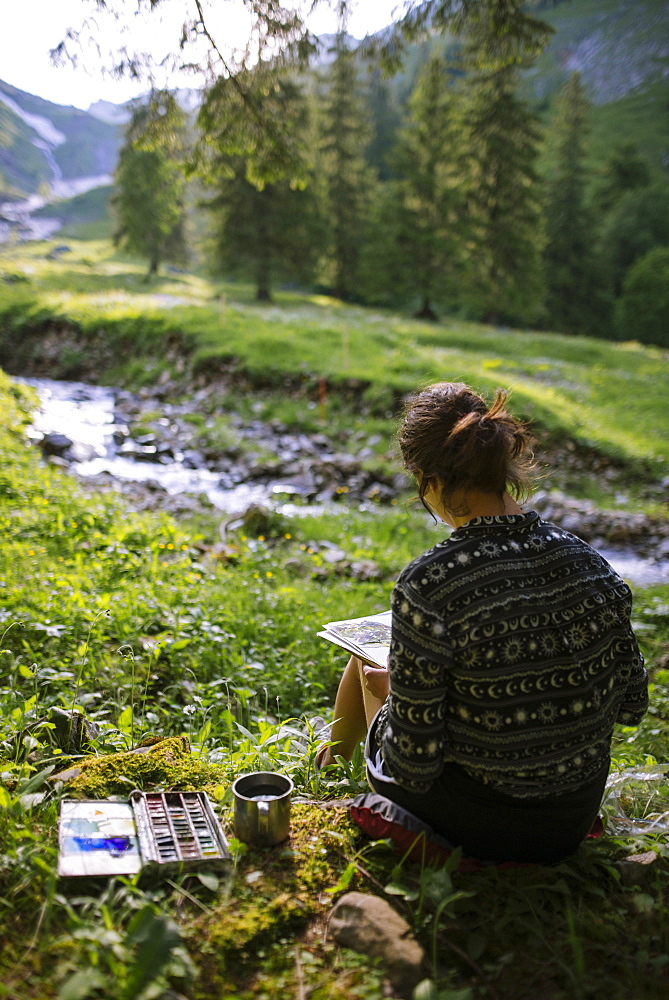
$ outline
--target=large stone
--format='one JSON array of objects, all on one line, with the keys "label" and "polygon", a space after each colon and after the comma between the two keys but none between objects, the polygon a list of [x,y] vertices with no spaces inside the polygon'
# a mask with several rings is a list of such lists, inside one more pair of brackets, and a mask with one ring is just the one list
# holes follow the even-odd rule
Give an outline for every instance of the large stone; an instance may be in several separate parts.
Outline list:
[{"label": "large stone", "polygon": [[49,456],[54,455],[60,457],[64,455],[73,444],[72,440],[64,434],[57,432],[51,432],[46,434],[40,442],[40,446],[44,454]]},{"label": "large stone", "polygon": [[659,859],[659,855],[653,851],[629,856],[613,863],[620,876],[621,884],[628,887],[637,885],[642,886],[648,883],[657,869],[656,865]]},{"label": "large stone", "polygon": [[343,896],[337,903],[330,916],[328,928],[330,936],[339,943],[360,953],[379,959],[394,989],[402,996],[408,996],[425,974],[425,952],[412,935],[409,925],[386,901],[376,896],[355,892],[351,892]]}]

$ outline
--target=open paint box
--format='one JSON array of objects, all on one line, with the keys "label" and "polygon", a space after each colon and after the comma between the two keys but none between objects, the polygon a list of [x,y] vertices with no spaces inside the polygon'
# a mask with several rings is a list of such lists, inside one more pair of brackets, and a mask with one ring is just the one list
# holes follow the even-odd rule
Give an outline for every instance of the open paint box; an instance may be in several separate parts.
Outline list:
[{"label": "open paint box", "polygon": [[206,793],[202,792],[180,792],[146,793],[134,791],[127,802],[110,800],[63,800],[60,813],[58,874],[62,877],[128,875],[151,869],[166,874],[204,868],[213,869],[224,867],[230,858],[226,839]]}]

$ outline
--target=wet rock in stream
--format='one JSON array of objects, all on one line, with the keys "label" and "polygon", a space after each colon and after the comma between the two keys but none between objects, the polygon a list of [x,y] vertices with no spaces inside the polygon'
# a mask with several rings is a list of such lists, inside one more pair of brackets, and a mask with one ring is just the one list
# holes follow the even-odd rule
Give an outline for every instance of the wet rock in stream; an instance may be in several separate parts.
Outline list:
[{"label": "wet rock in stream", "polygon": [[669,521],[651,518],[643,514],[624,510],[603,510],[586,500],[575,500],[556,490],[537,492],[532,499],[532,506],[546,519],[555,523],[596,547],[608,545],[631,547],[639,554],[657,559],[666,557],[669,546]]}]

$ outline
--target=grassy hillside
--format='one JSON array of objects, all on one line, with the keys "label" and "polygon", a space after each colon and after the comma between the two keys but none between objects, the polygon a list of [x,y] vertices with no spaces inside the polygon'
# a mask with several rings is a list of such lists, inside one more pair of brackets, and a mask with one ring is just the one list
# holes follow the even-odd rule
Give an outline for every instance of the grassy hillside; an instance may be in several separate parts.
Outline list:
[{"label": "grassy hillside", "polygon": [[32,144],[33,131],[4,104],[0,101],[0,201],[23,197],[38,190],[41,184],[51,181],[51,171],[41,151]]},{"label": "grassy hillside", "polygon": [[53,202],[33,214],[38,217],[43,216],[51,217],[55,215],[63,220],[63,227],[58,233],[58,240],[76,239],[91,240],[100,240],[111,237],[112,223],[109,212],[109,203],[113,186],[103,186],[69,199]]},{"label": "grassy hillside", "polygon": [[30,245],[0,257],[0,269],[28,280],[0,284],[0,363],[10,368],[34,362],[40,333],[51,324],[74,331],[67,341],[69,373],[84,375],[95,369],[107,381],[155,381],[165,369],[175,374],[179,355],[193,374],[214,377],[232,364],[259,384],[288,383],[296,391],[316,396],[316,379],[325,376],[332,391],[357,399],[359,409],[378,415],[395,412],[398,400],[420,384],[436,379],[463,380],[486,392],[502,386],[513,391],[515,410],[532,421],[542,435],[577,442],[637,467],[644,465],[654,480],[669,474],[669,411],[666,406],[669,378],[665,352],[648,346],[493,327],[449,319],[433,325],[398,314],[342,305],[324,297],[279,292],[275,306],[257,306],[246,287],[211,283],[197,276],[170,272],[147,286],[142,263],[113,254],[106,243],[71,243],[71,252],[54,261],[46,260],[44,245]]}]

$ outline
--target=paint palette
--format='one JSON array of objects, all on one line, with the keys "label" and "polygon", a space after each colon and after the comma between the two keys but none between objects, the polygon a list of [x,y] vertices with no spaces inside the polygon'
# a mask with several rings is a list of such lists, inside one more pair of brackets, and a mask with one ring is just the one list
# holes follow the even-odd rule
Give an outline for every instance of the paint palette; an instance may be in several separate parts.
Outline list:
[{"label": "paint palette", "polygon": [[206,793],[200,792],[145,793],[134,791],[127,802],[108,800],[64,800],[60,807],[58,876],[105,876],[134,874],[149,869],[165,874],[176,872],[225,866],[230,857],[226,839]]}]

